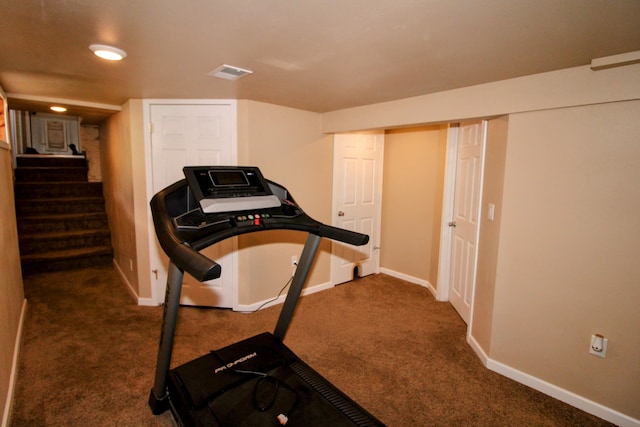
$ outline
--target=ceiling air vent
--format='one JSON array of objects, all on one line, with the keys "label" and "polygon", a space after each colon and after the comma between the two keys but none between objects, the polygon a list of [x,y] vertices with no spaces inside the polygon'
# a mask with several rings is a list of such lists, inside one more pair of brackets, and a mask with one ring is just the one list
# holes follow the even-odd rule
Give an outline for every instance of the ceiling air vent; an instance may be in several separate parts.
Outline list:
[{"label": "ceiling air vent", "polygon": [[253,73],[253,71],[248,70],[233,66],[224,64],[219,67],[208,73],[208,75],[228,80],[236,80],[240,78],[249,74]]}]

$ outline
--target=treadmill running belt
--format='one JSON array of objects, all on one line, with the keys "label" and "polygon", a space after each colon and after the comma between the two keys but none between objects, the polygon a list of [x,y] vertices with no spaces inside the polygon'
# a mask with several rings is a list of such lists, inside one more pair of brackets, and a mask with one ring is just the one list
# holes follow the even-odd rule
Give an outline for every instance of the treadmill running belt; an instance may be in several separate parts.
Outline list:
[{"label": "treadmill running belt", "polygon": [[194,426],[275,426],[282,424],[277,417],[285,416],[287,426],[383,426],[376,419],[303,362],[282,343],[269,333],[263,333],[206,355],[173,369],[168,377],[172,409],[180,415],[179,419],[188,420]]}]

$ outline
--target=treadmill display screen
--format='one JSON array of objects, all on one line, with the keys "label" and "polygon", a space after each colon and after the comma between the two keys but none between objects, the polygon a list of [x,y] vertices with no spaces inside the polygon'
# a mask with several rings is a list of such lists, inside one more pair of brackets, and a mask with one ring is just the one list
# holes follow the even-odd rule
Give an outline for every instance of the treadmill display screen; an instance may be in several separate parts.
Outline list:
[{"label": "treadmill display screen", "polygon": [[209,175],[214,186],[218,187],[229,186],[249,186],[249,181],[244,172],[240,170],[241,171],[209,171]]},{"label": "treadmill display screen", "polygon": [[193,194],[205,213],[237,211],[255,209],[261,209],[280,206],[280,199],[272,193],[268,184],[257,167],[239,166],[187,166],[183,170]]}]

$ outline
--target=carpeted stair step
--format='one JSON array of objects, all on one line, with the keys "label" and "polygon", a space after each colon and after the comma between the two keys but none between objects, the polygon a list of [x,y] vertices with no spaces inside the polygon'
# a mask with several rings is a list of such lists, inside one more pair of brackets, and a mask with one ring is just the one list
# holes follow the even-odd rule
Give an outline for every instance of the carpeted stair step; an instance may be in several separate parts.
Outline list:
[{"label": "carpeted stair step", "polygon": [[85,163],[85,166],[71,167],[24,167],[16,168],[15,172],[16,182],[49,182],[53,181],[62,182],[70,182],[85,181],[87,180],[88,168]]},{"label": "carpeted stair step", "polygon": [[71,197],[69,198],[61,198],[19,199],[16,200],[16,214],[18,217],[61,214],[82,213],[104,212],[104,197]]},{"label": "carpeted stair step", "polygon": [[112,263],[113,253],[104,202],[102,182],[88,182],[87,175],[88,167],[86,158],[82,156],[67,156],[33,155],[35,156],[17,156],[16,180],[14,188],[16,212],[23,275],[41,272],[68,270],[91,266],[108,265]]},{"label": "carpeted stair step", "polygon": [[110,233],[108,229],[102,229],[92,230],[91,229],[74,231],[46,233],[42,233],[30,235],[20,235],[19,242],[20,252],[22,256],[37,254],[54,251],[95,247],[107,247],[111,245]]},{"label": "carpeted stair step", "polygon": [[16,200],[29,199],[63,198],[72,197],[103,197],[102,182],[15,182],[15,194]]},{"label": "carpeted stair step", "polygon": [[87,162],[86,158],[83,156],[63,156],[41,155],[23,155],[16,158],[16,164],[18,168],[25,167],[71,167],[86,166]]},{"label": "carpeted stair step", "polygon": [[18,231],[19,235],[31,235],[41,233],[48,233],[79,230],[86,229],[108,229],[107,215],[103,212],[96,212],[94,213],[62,214],[42,216],[35,216],[21,217],[17,218]]},{"label": "carpeted stair step", "polygon": [[101,247],[94,247],[47,252],[21,256],[22,271],[24,275],[39,273],[85,268],[85,267],[109,265],[112,263],[113,253],[111,246],[103,246]]}]

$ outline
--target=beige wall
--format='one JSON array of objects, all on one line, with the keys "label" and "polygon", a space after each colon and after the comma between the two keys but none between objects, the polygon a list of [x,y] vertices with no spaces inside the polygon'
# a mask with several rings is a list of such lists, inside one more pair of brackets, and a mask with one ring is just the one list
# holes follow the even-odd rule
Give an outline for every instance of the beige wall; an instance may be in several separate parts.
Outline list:
[{"label": "beige wall", "polygon": [[[495,287],[494,314],[490,356],[496,360],[640,420],[640,284],[640,224],[637,219],[640,211],[640,100],[511,115],[509,125],[499,253]],[[599,332],[609,339],[607,357],[603,359],[588,354],[590,335]]]},{"label": "beige wall", "polygon": [[131,101],[123,106],[122,111],[111,117],[100,129],[100,151],[105,200],[114,251],[114,262],[128,284],[137,295],[141,294],[138,282],[136,244],[136,225],[134,207],[134,169],[145,168],[136,163],[134,168],[132,146],[142,142],[132,140],[132,116],[136,113]]},{"label": "beige wall", "polygon": [[[238,101],[239,143],[239,164],[258,166],[265,177],[283,185],[289,190],[308,215],[322,222],[331,222],[332,158],[332,138],[321,133],[321,114],[252,101]],[[291,275],[291,255],[299,256],[306,238],[306,233],[288,231],[271,231],[241,236],[239,240],[239,286],[239,304],[249,304],[275,297]],[[330,246],[326,240],[321,245],[321,250],[306,287],[329,282],[329,256]]]},{"label": "beige wall", "polygon": [[100,154],[100,143],[99,126],[81,126],[80,129],[81,146],[86,156],[88,164],[88,180],[92,182],[101,182],[102,178]]},{"label": "beige wall", "polygon": [[[251,101],[238,101],[238,162],[242,164],[259,166],[266,177],[286,186],[309,215],[321,221],[330,220],[332,147],[331,138],[321,133],[321,116],[315,113]],[[131,100],[101,130],[102,163],[110,225],[114,238],[115,262],[134,293],[140,298],[152,298],[152,285],[148,274],[137,274],[138,271],[149,271],[149,230],[150,220],[148,202],[152,195],[147,195],[147,161],[145,157],[142,100]],[[248,305],[275,297],[287,281],[292,271],[290,260],[292,255],[299,256],[306,237],[303,233],[273,231],[239,237],[239,303]],[[329,244],[323,243],[321,253],[308,283],[312,285],[322,284],[329,281]],[[129,268],[130,258],[134,267],[132,272]]]},{"label": "beige wall", "polygon": [[381,243],[380,266],[385,269],[404,274],[431,284],[435,290],[437,281],[445,158],[447,128],[443,126],[425,127],[386,131],[385,138],[381,232]]},{"label": "beige wall", "polygon": [[133,167],[131,173],[135,229],[135,255],[133,259],[133,268],[137,278],[137,294],[141,303],[143,299],[145,304],[154,304],[153,296],[149,244],[153,228],[151,214],[149,205],[152,195],[148,194],[147,187],[150,172],[148,170],[150,163],[146,157],[147,153],[144,142],[145,125],[143,115],[143,101],[138,99],[129,101],[130,134],[131,142],[130,147]]},{"label": "beige wall", "polygon": [[11,374],[14,367],[14,354],[19,338],[18,333],[20,329],[21,314],[25,303],[23,286],[14,203],[13,176],[13,168],[11,162],[11,152],[4,143],[0,143],[0,219],[0,240],[2,244],[2,255],[0,259],[0,273],[2,278],[0,282],[0,417],[7,416],[9,409],[8,404],[11,382]]},{"label": "beige wall", "polygon": [[323,131],[331,133],[390,128],[401,126],[414,126],[418,124],[444,123],[474,118],[485,118],[513,113],[635,99],[640,98],[640,85],[638,77],[640,70],[640,64],[597,71],[592,71],[589,66],[578,67],[473,86],[432,94],[330,112],[323,114]]}]

